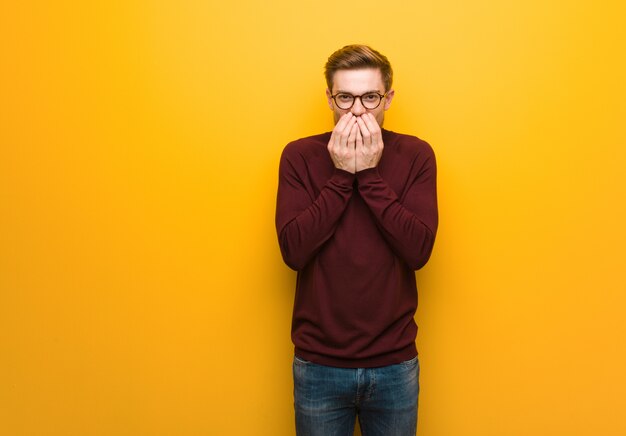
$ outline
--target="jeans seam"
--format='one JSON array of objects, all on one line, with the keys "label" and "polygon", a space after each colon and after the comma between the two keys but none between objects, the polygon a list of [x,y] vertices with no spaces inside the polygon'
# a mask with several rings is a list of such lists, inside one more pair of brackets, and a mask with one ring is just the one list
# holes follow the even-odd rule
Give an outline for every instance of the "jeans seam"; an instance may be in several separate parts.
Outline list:
[{"label": "jeans seam", "polygon": [[376,386],[376,371],[371,371],[371,383],[366,396],[366,400],[373,398],[375,392]]}]

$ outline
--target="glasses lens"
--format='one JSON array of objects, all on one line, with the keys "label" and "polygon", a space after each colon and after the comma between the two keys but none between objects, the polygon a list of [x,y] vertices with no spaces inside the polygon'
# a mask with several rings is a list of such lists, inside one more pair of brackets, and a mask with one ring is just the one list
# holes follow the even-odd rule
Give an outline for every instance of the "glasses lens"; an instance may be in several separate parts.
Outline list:
[{"label": "glasses lens", "polygon": [[374,109],[378,107],[380,103],[381,99],[380,95],[376,93],[369,93],[371,94],[366,94],[361,97],[361,101],[362,101],[364,107],[368,109]]},{"label": "glasses lens", "polygon": [[354,102],[354,96],[353,96],[349,94],[341,94],[341,93],[336,95],[334,99],[337,106],[341,109],[350,109]]}]

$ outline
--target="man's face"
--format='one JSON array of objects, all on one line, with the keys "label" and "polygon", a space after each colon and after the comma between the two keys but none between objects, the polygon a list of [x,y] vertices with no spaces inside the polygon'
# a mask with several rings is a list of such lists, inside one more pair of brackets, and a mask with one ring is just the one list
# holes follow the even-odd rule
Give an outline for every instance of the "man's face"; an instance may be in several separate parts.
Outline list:
[{"label": "man's face", "polygon": [[341,92],[357,96],[373,92],[377,92],[384,95],[386,91],[380,70],[372,68],[348,70],[339,70],[334,74],[333,81],[333,89],[326,91],[329,106],[334,115],[335,125],[343,114],[350,112],[356,116],[360,116],[367,112],[372,113],[380,126],[382,127],[384,119],[384,113],[390,106],[394,93],[393,89],[388,91],[387,97],[383,99],[378,107],[374,109],[368,109],[364,107],[359,98],[355,99],[353,106],[349,109],[341,109],[336,106],[331,96]]}]

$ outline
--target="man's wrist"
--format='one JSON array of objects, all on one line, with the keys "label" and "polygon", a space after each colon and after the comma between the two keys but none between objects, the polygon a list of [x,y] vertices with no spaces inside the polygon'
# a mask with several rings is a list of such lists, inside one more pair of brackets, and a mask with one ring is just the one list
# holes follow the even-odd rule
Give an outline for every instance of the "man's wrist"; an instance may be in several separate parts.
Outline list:
[{"label": "man's wrist", "polygon": [[360,181],[365,181],[373,178],[377,178],[381,176],[379,176],[378,168],[379,167],[375,166],[373,167],[365,168],[360,170],[355,173],[355,177]]},{"label": "man's wrist", "polygon": [[336,167],[335,168],[334,172],[331,178],[338,183],[346,185],[352,186],[355,178],[355,173]]}]

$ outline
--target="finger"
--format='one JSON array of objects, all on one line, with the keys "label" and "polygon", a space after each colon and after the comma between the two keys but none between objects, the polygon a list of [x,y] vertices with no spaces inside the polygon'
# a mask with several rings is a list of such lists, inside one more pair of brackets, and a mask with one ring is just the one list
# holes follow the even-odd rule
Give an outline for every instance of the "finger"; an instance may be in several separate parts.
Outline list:
[{"label": "finger", "polygon": [[355,121],[352,125],[352,126],[348,140],[347,146],[350,147],[354,148],[356,143],[355,144],[357,133],[358,131],[359,133],[359,129]]},{"label": "finger", "polygon": [[374,135],[380,132],[380,127],[375,117],[370,113],[366,113],[364,119],[365,122],[371,134]]},{"label": "finger", "polygon": [[359,118],[359,125],[362,136],[363,145],[367,147],[371,146],[372,144],[371,133],[367,124],[366,119],[362,116],[360,117]]},{"label": "finger", "polygon": [[347,113],[340,117],[340,118],[335,127],[333,131],[341,132],[345,127],[349,120],[351,115],[353,115],[351,113]]},{"label": "finger", "polygon": [[379,140],[382,136],[379,124],[375,118],[371,113],[367,113],[365,118],[365,122],[370,133],[372,141],[375,142]]},{"label": "finger", "polygon": [[344,147],[348,146],[349,138],[352,132],[355,125],[356,125],[356,121],[355,117],[351,114],[350,115],[349,120],[340,135],[340,143],[339,145]]},{"label": "finger", "polygon": [[356,139],[356,147],[358,148],[363,147],[363,138],[360,127],[358,130],[357,128]]},{"label": "finger", "polygon": [[343,129],[348,121],[351,114],[352,113],[346,113],[339,118],[335,125],[333,129],[333,132],[337,132],[343,130]]},{"label": "finger", "polygon": [[344,114],[338,121],[331,133],[330,143],[334,143],[337,142],[339,137],[349,120],[349,116],[346,115],[352,115],[348,113],[349,114]]},{"label": "finger", "polygon": [[361,131],[361,132],[365,131],[369,130],[368,129],[363,118],[363,116],[361,116],[357,118],[357,122]]}]

